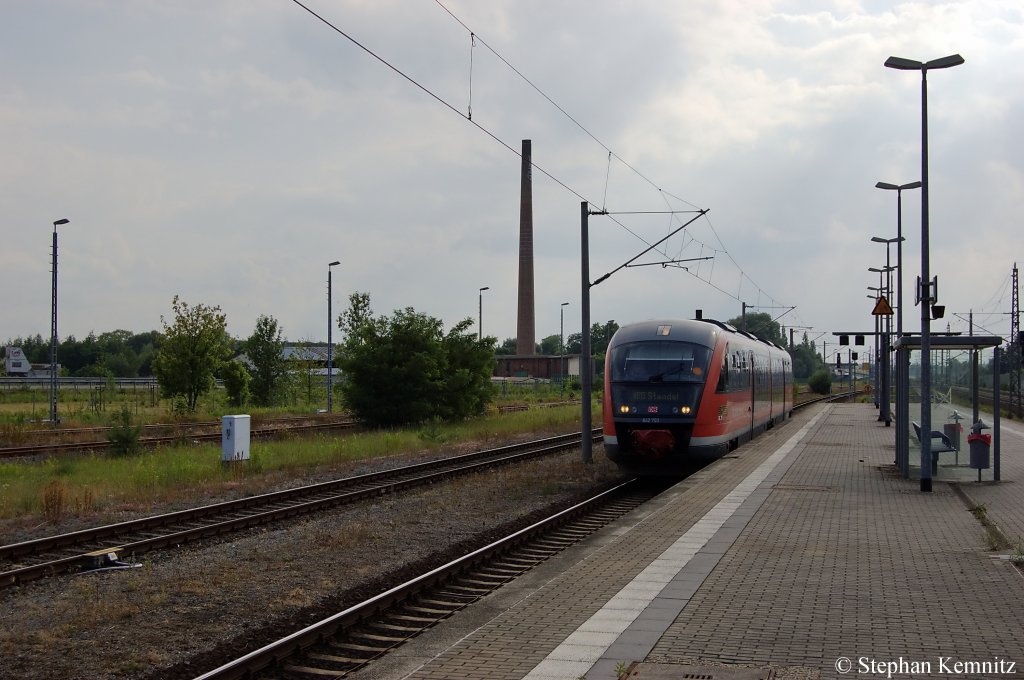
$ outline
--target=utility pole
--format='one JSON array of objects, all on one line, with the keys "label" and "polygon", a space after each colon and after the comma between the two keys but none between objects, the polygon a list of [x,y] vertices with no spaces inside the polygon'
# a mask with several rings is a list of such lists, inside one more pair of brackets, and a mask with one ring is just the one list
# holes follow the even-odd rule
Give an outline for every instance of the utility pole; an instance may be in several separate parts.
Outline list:
[{"label": "utility pole", "polygon": [[587,201],[581,201],[581,282],[582,286],[581,319],[581,342],[580,375],[582,407],[581,420],[581,456],[583,464],[593,463],[591,434],[592,426],[591,400],[592,382],[590,319],[590,291],[591,285],[589,275],[589,210]]},{"label": "utility pole", "polygon": [[[970,354],[971,358],[972,412],[972,425],[978,422],[979,418],[979,408],[978,395],[979,377],[978,354],[977,350],[972,349]],[[969,313],[969,336],[973,337],[974,333],[973,314],[973,308]]]},{"label": "utility pole", "polygon": [[1011,374],[1010,417],[1022,418],[1021,373],[1022,356],[1020,320],[1018,264],[1014,263],[1012,274],[1011,327],[1010,339],[1011,359]]},{"label": "utility pole", "polygon": [[[708,209],[697,210],[695,216],[626,262],[591,282],[589,276],[589,214],[606,215],[612,214],[605,210],[590,212],[587,201],[581,201],[581,342],[580,377],[582,398],[581,421],[582,432],[581,453],[582,462],[587,464],[592,463],[592,406],[591,402],[592,382],[592,344],[590,320],[590,289],[598,285],[620,270],[634,265],[635,261],[656,248],[697,219],[707,213]],[[671,260],[660,264],[664,265],[677,263],[682,260]]]}]

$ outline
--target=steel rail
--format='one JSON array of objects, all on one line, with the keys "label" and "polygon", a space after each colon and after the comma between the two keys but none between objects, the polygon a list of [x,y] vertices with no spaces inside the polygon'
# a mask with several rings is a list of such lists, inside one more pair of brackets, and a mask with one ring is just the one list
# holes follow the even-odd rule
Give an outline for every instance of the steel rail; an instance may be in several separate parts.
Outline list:
[{"label": "steel rail", "polygon": [[[626,482],[434,569],[298,631],[199,676],[194,680],[233,680],[248,678],[313,646],[327,641],[343,631],[409,600],[417,595],[443,584],[486,561],[516,548],[601,507],[631,490],[638,484],[636,479]],[[480,594],[468,597],[466,605],[493,589],[479,588]],[[577,541],[583,538],[583,534],[579,534]],[[545,551],[553,554],[558,550]]]},{"label": "steel rail", "polygon": [[[109,432],[112,428],[108,426],[90,426],[92,427],[56,428],[46,428],[22,430],[19,434],[23,436],[41,436],[72,435]],[[197,422],[163,423],[153,423],[141,425],[144,431],[176,429],[181,430],[219,428],[223,425],[220,421],[199,421]],[[261,419],[260,426],[265,428],[276,425],[318,419],[314,414],[306,416],[289,416],[274,418]],[[327,422],[336,423],[348,423],[353,421],[347,417],[332,418]]]},{"label": "steel rail", "polygon": [[[108,449],[112,444],[105,439],[87,442],[63,442],[0,448],[0,459],[23,457],[53,453],[85,452]],[[252,430],[249,435],[254,438],[268,438],[289,433],[312,432],[323,430],[352,429],[359,425],[354,421],[336,421],[328,423],[317,423],[279,428],[261,428]],[[139,443],[147,448],[176,443],[184,439],[196,441],[219,441],[222,437],[222,432],[208,433],[187,432],[171,435],[139,438]]]}]

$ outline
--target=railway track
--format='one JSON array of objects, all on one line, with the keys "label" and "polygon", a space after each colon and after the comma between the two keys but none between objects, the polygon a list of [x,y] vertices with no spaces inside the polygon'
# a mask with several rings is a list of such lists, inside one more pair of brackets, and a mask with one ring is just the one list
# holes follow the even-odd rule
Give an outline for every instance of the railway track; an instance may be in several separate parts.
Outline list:
[{"label": "railway track", "polygon": [[[140,438],[140,445],[150,448],[173,444],[184,440],[200,442],[221,441],[221,422],[205,422],[181,424],[152,424],[143,426],[143,433],[154,433]],[[355,429],[359,424],[350,418],[336,419],[324,422],[309,423],[310,416],[294,416],[264,421],[261,426],[251,431],[250,436],[254,438],[270,438],[284,434],[302,434],[326,430]],[[52,441],[47,443],[0,447],[0,460],[59,454],[69,454],[102,451],[110,449],[110,442],[103,438],[89,441]],[[68,438],[88,436],[103,436],[110,431],[110,427],[74,428],[25,430],[18,433],[18,437],[33,438],[45,437],[56,438]],[[500,405],[496,409],[497,414],[503,414],[531,410],[528,403]],[[535,408],[548,408],[575,404],[579,401],[536,403]]]},{"label": "railway track", "polygon": [[[62,453],[79,453],[101,451],[110,448],[110,443],[107,439],[82,442],[53,442],[0,448],[0,459],[8,459]],[[140,445],[150,448],[177,443],[184,440],[202,442],[221,441],[220,423],[202,423],[175,430],[172,434],[148,436],[139,438]],[[271,424],[251,430],[250,434],[251,438],[269,438],[286,434],[296,434],[343,429],[353,429],[359,425],[354,421],[347,419],[315,423],[287,424],[287,420],[275,421]],[[79,428],[57,431],[58,434],[67,436],[108,432],[110,428],[98,427],[96,428]],[[151,431],[169,430],[175,427],[166,425],[144,426]],[[23,434],[39,432],[53,436],[53,431],[30,431]],[[217,431],[196,431],[216,427]],[[290,420],[309,420],[296,418]]]},{"label": "railway track", "polygon": [[363,668],[434,625],[497,589],[654,497],[670,484],[664,482],[654,485],[634,479],[461,557],[270,644],[248,653],[200,676],[196,680],[230,680],[242,678],[341,678]]},{"label": "railway track", "polygon": [[[582,435],[574,433],[353,477],[266,494],[13,544],[0,546],[0,588],[20,585],[36,579],[95,568],[123,565],[122,559],[159,549],[172,548],[198,540],[222,535],[287,519],[501,465],[505,465],[559,452],[578,445]],[[600,439],[600,430],[593,430],[591,437]]]},{"label": "railway track", "polygon": [[[660,493],[666,486],[647,486],[635,479],[431,571],[224,664],[200,676],[195,680],[234,680],[244,678],[258,680],[296,680],[328,677],[343,678],[364,668],[443,620],[497,589]],[[796,408],[858,396],[861,392],[844,392],[804,400]]]}]

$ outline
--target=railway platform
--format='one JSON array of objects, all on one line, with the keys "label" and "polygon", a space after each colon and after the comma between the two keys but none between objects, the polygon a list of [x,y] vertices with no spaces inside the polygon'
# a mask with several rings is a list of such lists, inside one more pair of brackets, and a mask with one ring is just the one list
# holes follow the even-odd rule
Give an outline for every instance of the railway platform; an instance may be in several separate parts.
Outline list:
[{"label": "railway platform", "polygon": [[1018,421],[1002,420],[1003,471],[1001,483],[971,481],[970,476],[937,475],[932,493],[920,492],[916,478],[904,479],[894,465],[894,430],[878,422],[874,405],[857,403],[813,407],[683,481],[648,504],[455,616],[355,676],[360,678],[433,680],[459,678],[602,680],[610,678],[736,680],[759,678],[1024,678],[1024,575],[1012,558],[1024,552],[1024,429]]}]

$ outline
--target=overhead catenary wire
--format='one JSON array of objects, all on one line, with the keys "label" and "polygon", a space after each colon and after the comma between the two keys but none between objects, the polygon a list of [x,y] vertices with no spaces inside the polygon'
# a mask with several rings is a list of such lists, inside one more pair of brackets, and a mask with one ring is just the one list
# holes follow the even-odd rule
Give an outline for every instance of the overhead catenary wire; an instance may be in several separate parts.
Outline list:
[{"label": "overhead catenary wire", "polygon": [[[479,39],[481,44],[563,115],[608,153],[608,166],[606,172],[605,192],[601,210],[605,210],[612,157],[616,159],[659,192],[667,205],[672,208],[666,196],[695,208],[696,205],[664,189],[619,155],[580,122],[496,50],[492,47],[454,13],[440,0],[434,2],[440,7],[465,30]],[[724,252],[741,274],[741,278],[745,276],[760,294],[768,295],[743,270],[730,253],[708,217],[705,214],[705,220],[722,249],[715,252]],[[742,299],[738,296],[734,296],[697,275],[694,275],[697,279],[710,285],[717,290],[739,301]],[[672,257],[667,253],[659,251],[667,258]],[[774,303],[774,299],[768,296]]]},{"label": "overhead catenary wire", "polygon": [[[651,186],[656,189],[670,207],[668,197],[690,206],[701,212],[722,248],[721,250],[712,248],[712,252],[724,252],[743,277],[747,278],[760,291],[760,287],[746,274],[725,247],[722,240],[707,217],[707,210],[701,210],[694,204],[662,188],[615,152],[571,115],[479,36],[477,32],[472,30],[439,0],[434,1],[470,34],[471,41],[469,97],[470,101],[466,113],[462,113],[457,107],[394,65],[300,0],[291,0],[296,5],[443,106],[462,118],[509,151],[521,158],[521,152],[472,118],[472,72],[473,52],[478,42],[489,51],[596,143],[608,152],[610,175],[610,159],[615,158]],[[590,205],[594,203],[547,170],[531,161],[532,167],[574,196]],[[733,295],[711,281],[684,269],[691,276],[729,297],[740,300],[739,296]],[[612,221],[632,236],[649,246],[648,250],[656,248],[615,217],[609,216]],[[674,259],[662,249],[657,249],[667,259]]]},{"label": "overhead catenary wire", "polygon": [[[383,58],[299,0],[291,0],[294,4],[300,7],[330,28],[339,34],[436,101],[471,124],[498,143],[517,156],[521,157],[521,152],[500,138],[495,134],[477,122],[472,120],[452,104]],[[543,168],[534,163],[531,166],[581,200],[589,200]]]}]

